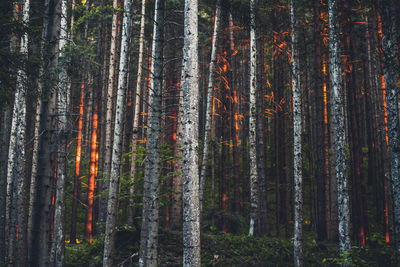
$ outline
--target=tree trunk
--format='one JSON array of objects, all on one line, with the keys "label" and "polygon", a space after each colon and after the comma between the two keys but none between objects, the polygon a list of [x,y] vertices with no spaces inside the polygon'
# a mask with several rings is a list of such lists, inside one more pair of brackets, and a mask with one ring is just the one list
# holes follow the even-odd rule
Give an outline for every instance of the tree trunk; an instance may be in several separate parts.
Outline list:
[{"label": "tree trunk", "polygon": [[145,258],[146,266],[157,267],[158,236],[159,218],[159,193],[160,189],[161,163],[160,153],[161,139],[162,92],[163,62],[163,18],[164,0],[157,0],[155,4],[155,8],[152,51],[152,71],[150,81],[149,115],[147,135],[146,153],[148,158],[148,166],[149,170],[148,175],[149,183],[148,216],[147,214],[148,223],[146,253]]},{"label": "tree trunk", "polygon": [[134,189],[134,185],[136,174],[137,145],[139,133],[140,104],[142,94],[142,90],[141,86],[142,82],[143,58],[144,34],[145,27],[146,1],[142,0],[141,13],[141,19],[139,41],[138,70],[137,74],[136,91],[135,98],[134,117],[132,133],[132,146],[131,153],[132,151],[131,162],[130,178],[132,184],[129,190],[130,196],[129,202],[128,221],[128,225],[133,225],[133,205]]},{"label": "tree trunk", "polygon": [[249,234],[251,237],[254,233],[254,225],[257,220],[258,204],[258,184],[257,161],[257,156],[256,149],[257,151],[256,136],[256,87],[257,89],[256,80],[256,42],[255,29],[256,25],[255,20],[256,13],[255,0],[251,0],[250,3],[250,96],[249,100],[250,104],[249,111],[249,144],[250,166],[250,219]]},{"label": "tree trunk", "polygon": [[41,81],[42,85],[41,99],[40,118],[39,127],[37,172],[33,205],[31,238],[30,242],[29,261],[29,266],[48,266],[49,262],[48,254],[49,248],[50,224],[49,225],[50,215],[51,197],[52,193],[51,186],[51,182],[53,178],[55,163],[55,150],[56,140],[55,135],[56,101],[56,94],[52,88],[53,87],[51,82],[53,79],[51,70],[55,68],[57,64],[57,57],[53,57],[58,32],[57,22],[59,11],[58,1],[52,0],[47,5],[45,20],[45,34],[43,76]]},{"label": "tree trunk", "polygon": [[5,231],[6,217],[6,212],[5,214],[6,209],[7,173],[7,168],[8,152],[10,135],[11,115],[11,107],[6,104],[2,110],[2,120],[3,120],[1,130],[2,135],[1,140],[0,177],[0,213],[0,263],[3,263],[5,259],[6,245]]},{"label": "tree trunk", "polygon": [[211,58],[210,63],[208,84],[207,93],[207,99],[206,112],[205,125],[204,146],[201,165],[200,170],[200,194],[199,192],[200,200],[200,210],[202,210],[205,183],[207,167],[208,163],[209,149],[211,130],[212,105],[214,86],[214,77],[217,59],[217,46],[219,35],[220,22],[221,12],[221,0],[217,0],[216,5],[214,22],[214,26],[212,38]]},{"label": "tree trunk", "polygon": [[131,15],[131,0],[124,0],[124,6],[121,47],[119,70],[116,109],[114,135],[114,141],[112,151],[112,160],[108,199],[106,227],[105,234],[104,248],[103,265],[105,267],[109,267],[113,266],[113,260],[114,242],[116,226],[116,220],[118,209],[119,184],[120,178],[121,155],[123,120],[123,116],[125,107],[125,100],[124,102],[126,88],[128,60],[128,50],[130,37]]},{"label": "tree trunk", "polygon": [[[118,4],[118,0],[113,0],[113,8],[114,10],[112,22],[111,38],[110,51],[110,58],[109,73],[107,89],[106,113],[105,128],[106,128],[105,135],[105,141],[103,173],[103,179],[104,179],[102,191],[108,190],[108,182],[110,178],[111,163],[112,147],[112,128],[113,106],[113,95],[115,79],[115,70],[117,62],[117,50],[118,30],[117,32],[118,14],[117,9],[119,8]],[[100,214],[99,218],[101,222],[105,222],[107,216],[108,216],[105,212],[105,207],[108,207],[107,203],[108,203],[106,195],[100,201]]]},{"label": "tree trunk", "polygon": [[383,52],[384,72],[386,84],[386,92],[388,127],[388,131],[390,154],[391,171],[392,179],[394,214],[394,228],[396,247],[400,252],[400,170],[400,148],[399,125],[399,114],[397,100],[399,90],[398,79],[398,71],[396,47],[394,15],[391,8],[393,2],[389,0],[381,0],[380,4],[382,20],[382,44]]},{"label": "tree trunk", "polygon": [[57,122],[57,132],[58,130],[57,143],[58,147],[57,152],[57,170],[55,200],[55,208],[54,223],[55,227],[53,235],[53,240],[50,257],[50,265],[58,267],[64,267],[65,239],[64,223],[65,209],[65,188],[67,177],[67,164],[68,160],[67,155],[68,130],[67,119],[68,107],[67,103],[68,99],[68,80],[66,68],[66,62],[64,58],[64,52],[67,40],[67,0],[61,0],[61,17],[59,39],[58,50],[59,48],[58,58],[59,56],[59,62],[58,66],[60,69],[57,92],[58,93],[57,112],[58,117]]},{"label": "tree trunk", "polygon": [[[7,175],[7,198],[11,198],[5,202],[10,202],[11,206],[6,205],[6,211],[11,208],[9,220],[4,223],[9,223],[8,258],[9,266],[26,266],[27,252],[26,219],[25,212],[27,207],[26,202],[26,187],[25,164],[25,143],[26,121],[26,108],[27,76],[25,63],[18,69],[16,90],[14,98],[14,105],[12,119],[10,138]],[[24,60],[27,60],[28,54],[28,33],[24,32],[20,41],[20,53],[24,56]],[[26,26],[29,22],[30,0],[25,0],[23,8],[22,23]]]},{"label": "tree trunk", "polygon": [[294,188],[295,192],[294,207],[294,265],[297,267],[303,266],[303,252],[302,237],[303,231],[302,227],[303,219],[303,195],[302,159],[302,117],[301,94],[300,80],[299,65],[299,61],[297,47],[297,27],[298,27],[296,15],[297,2],[295,0],[291,0],[290,5],[291,30],[292,52],[292,68],[293,104],[294,108],[293,113],[293,118],[294,148]]},{"label": "tree trunk", "polygon": [[337,0],[328,0],[329,16],[329,39],[330,61],[331,93],[331,106],[333,115],[333,122],[335,139],[336,157],[336,170],[338,189],[338,211],[339,233],[339,243],[341,252],[349,251],[351,247],[350,236],[350,210],[349,203],[348,178],[346,164],[346,154],[345,125],[344,118],[345,120],[343,93],[342,76],[342,70],[340,54],[340,33],[337,12]]},{"label": "tree trunk", "polygon": [[199,97],[198,48],[198,0],[185,0],[184,17],[184,44],[183,57],[184,61],[183,100],[183,166],[182,170],[183,198],[183,267],[200,267],[200,216],[199,183],[198,160],[198,143],[199,117],[198,113]]}]

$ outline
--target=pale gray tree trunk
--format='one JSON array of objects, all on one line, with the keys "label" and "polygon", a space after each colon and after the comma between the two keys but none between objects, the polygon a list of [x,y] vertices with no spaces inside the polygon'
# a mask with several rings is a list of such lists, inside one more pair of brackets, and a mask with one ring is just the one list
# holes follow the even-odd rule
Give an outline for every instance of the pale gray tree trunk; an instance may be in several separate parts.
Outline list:
[{"label": "pale gray tree trunk", "polygon": [[214,21],[214,28],[212,38],[211,58],[210,62],[208,83],[207,94],[206,115],[205,120],[205,124],[204,147],[203,151],[201,167],[200,172],[200,212],[202,209],[205,181],[206,176],[208,161],[209,147],[211,131],[212,107],[213,96],[214,88],[214,77],[217,59],[217,51],[218,35],[220,26],[221,8],[221,0],[217,0]]},{"label": "pale gray tree trunk", "polygon": [[[9,266],[17,265],[22,266],[26,265],[27,254],[26,219],[25,213],[26,209],[26,199],[25,195],[26,187],[25,164],[25,143],[26,121],[26,108],[27,76],[24,63],[22,67],[18,69],[16,90],[14,98],[14,104],[12,122],[11,127],[9,151],[9,159],[7,173],[7,184],[10,188],[7,187],[7,197],[10,197],[11,206],[5,208],[11,209],[10,214],[10,220],[5,222],[10,224],[9,232],[8,257]],[[24,60],[27,60],[28,54],[28,33],[24,32],[20,41],[20,53],[24,56]],[[25,0],[23,5],[22,22],[26,26],[29,22],[30,0]],[[18,234],[18,240],[16,243],[16,234]],[[16,227],[18,224],[18,231]]]},{"label": "pale gray tree trunk", "polygon": [[398,81],[399,77],[396,48],[395,14],[394,15],[392,8],[394,2],[387,0],[381,0],[380,3],[382,22],[382,41],[384,68],[384,73],[386,85],[387,119],[388,117],[388,131],[390,155],[391,170],[393,194],[394,225],[394,229],[396,249],[400,252],[400,152],[399,119],[398,100],[399,88]]},{"label": "pale gray tree trunk", "polygon": [[10,135],[11,117],[11,109],[9,105],[4,105],[2,112],[1,142],[0,165],[0,226],[0,263],[4,263],[6,248],[5,228],[6,218],[6,194],[7,188],[6,190],[7,184],[6,182],[7,178],[7,171],[8,151]]},{"label": "pale gray tree trunk", "polygon": [[290,5],[291,32],[292,50],[292,65],[293,105],[293,123],[294,145],[294,161],[293,165],[294,169],[294,233],[294,265],[297,267],[303,266],[303,240],[302,236],[303,232],[302,226],[303,216],[303,190],[302,167],[302,142],[301,138],[302,134],[302,117],[301,94],[298,51],[297,30],[298,25],[296,16],[297,0],[291,0]]},{"label": "pale gray tree trunk", "polygon": [[141,90],[143,67],[143,57],[144,35],[145,25],[146,5],[146,1],[142,0],[141,13],[141,19],[139,41],[138,68],[137,76],[136,89],[135,101],[134,114],[133,128],[132,137],[132,146],[131,153],[132,151],[131,162],[130,178],[132,184],[129,190],[130,196],[129,203],[129,207],[128,224],[133,226],[133,211],[134,183],[136,175],[136,169],[137,147],[137,142],[139,134],[139,126],[140,110]]},{"label": "pale gray tree trunk", "polygon": [[147,214],[148,223],[146,253],[146,266],[154,267],[158,266],[157,261],[158,234],[159,218],[159,196],[160,184],[161,166],[160,157],[161,135],[162,96],[163,50],[163,12],[164,0],[157,0],[155,3],[155,9],[153,35],[152,54],[152,61],[150,81],[150,85],[149,108],[146,152],[148,159],[148,174],[149,184],[148,215]]},{"label": "pale gray tree trunk", "polygon": [[250,3],[250,72],[250,86],[249,109],[249,140],[250,174],[250,219],[249,234],[250,236],[254,235],[254,229],[255,223],[257,219],[258,205],[258,181],[257,164],[257,160],[256,133],[256,70],[256,39],[255,28],[256,26],[255,21],[256,17],[255,0],[251,0]]},{"label": "pale gray tree trunk", "polygon": [[54,228],[53,239],[50,256],[50,262],[51,266],[64,267],[65,239],[64,223],[65,207],[65,189],[67,170],[67,147],[68,129],[67,120],[69,87],[66,69],[66,62],[63,58],[67,41],[67,0],[61,0],[61,15],[58,51],[59,62],[58,66],[60,70],[58,77],[57,93],[58,97],[57,102],[57,146],[58,144],[57,153],[56,188],[55,197],[55,203]]},{"label": "pale gray tree trunk", "polygon": [[336,159],[336,170],[338,190],[338,213],[339,235],[339,243],[341,252],[349,251],[351,249],[350,230],[350,213],[348,181],[348,177],[346,165],[346,160],[345,119],[343,92],[342,71],[340,49],[340,35],[339,24],[337,14],[337,0],[329,0],[328,3],[329,27],[329,46],[331,89],[331,106],[333,117],[333,123],[335,139]]},{"label": "pale gray tree trunk", "polygon": [[183,188],[183,267],[199,267],[201,262],[200,257],[200,216],[199,183],[198,156],[199,106],[198,54],[198,4],[197,0],[185,0],[184,17],[184,43],[183,58],[184,62],[183,87],[183,137],[182,141],[183,157],[182,180]]},{"label": "pale gray tree trunk", "polygon": [[123,122],[125,106],[125,95],[127,84],[128,61],[131,19],[131,0],[124,0],[124,8],[122,30],[121,48],[119,70],[117,96],[115,122],[114,131],[114,139],[112,151],[112,159],[109,188],[106,225],[104,246],[103,267],[109,267],[113,266],[113,262],[114,240],[116,228],[116,220],[118,209],[119,188],[121,159],[122,155],[121,147],[122,147]]},{"label": "pale gray tree trunk", "polygon": [[[111,36],[110,53],[110,58],[109,73],[107,89],[106,105],[105,134],[104,164],[103,167],[103,179],[105,179],[102,183],[102,191],[108,190],[109,181],[110,177],[111,166],[112,146],[112,128],[113,106],[113,96],[115,76],[115,70],[117,62],[117,51],[116,51],[118,35],[118,15],[117,11],[118,7],[118,0],[113,0],[113,8],[114,10],[112,22]],[[106,195],[100,199],[100,210],[99,219],[102,223],[106,220],[107,214],[105,213],[108,201]]]}]

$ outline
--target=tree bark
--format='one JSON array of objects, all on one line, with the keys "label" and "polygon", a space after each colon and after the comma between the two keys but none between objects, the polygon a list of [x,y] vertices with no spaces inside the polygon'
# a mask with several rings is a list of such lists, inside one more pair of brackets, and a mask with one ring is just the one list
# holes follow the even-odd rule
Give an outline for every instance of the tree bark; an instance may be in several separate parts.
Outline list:
[{"label": "tree bark", "polygon": [[249,234],[251,237],[254,233],[254,225],[257,220],[258,204],[258,175],[257,171],[256,134],[256,92],[257,88],[256,81],[256,42],[255,29],[256,25],[255,18],[256,15],[255,0],[251,0],[250,3],[250,96],[249,100],[250,104],[249,111],[249,140],[250,174],[250,219]]},{"label": "tree bark", "polygon": [[59,62],[58,66],[60,69],[57,93],[58,93],[57,106],[58,117],[57,122],[58,133],[57,140],[58,145],[57,154],[57,159],[55,203],[55,208],[54,223],[55,227],[53,235],[53,240],[50,257],[50,265],[58,267],[64,267],[65,241],[64,221],[65,213],[65,188],[67,177],[67,153],[68,131],[67,119],[68,107],[67,103],[68,99],[69,90],[66,66],[66,62],[64,58],[65,47],[67,43],[67,0],[61,0],[61,17],[59,39],[58,50],[59,48],[58,58],[59,56]]},{"label": "tree bark", "polygon": [[183,99],[183,166],[182,170],[183,198],[183,267],[200,267],[200,211],[199,188],[198,156],[197,152],[198,148],[198,141],[199,119],[198,111],[199,99],[199,82],[198,59],[198,0],[185,0],[184,17],[184,43],[183,58],[184,62]]},{"label": "tree bark", "polygon": [[139,41],[138,67],[135,98],[134,117],[132,133],[132,146],[131,153],[132,151],[131,161],[131,165],[130,176],[132,184],[129,190],[130,195],[129,204],[128,224],[133,226],[133,209],[134,185],[136,174],[137,145],[139,133],[140,104],[141,99],[142,95],[142,89],[141,87],[143,74],[143,54],[145,22],[146,8],[146,1],[142,0],[141,9],[141,19]]},{"label": "tree bark", "polygon": [[298,25],[296,16],[297,0],[291,0],[290,5],[291,32],[292,50],[292,70],[293,102],[293,118],[294,150],[294,188],[295,192],[294,207],[294,266],[299,267],[304,265],[303,260],[303,231],[302,227],[303,219],[303,195],[302,158],[302,120],[301,89],[300,84],[299,61],[297,43],[297,29]]},{"label": "tree bark", "polygon": [[343,94],[342,75],[341,76],[342,70],[340,54],[340,34],[337,13],[337,0],[328,0],[329,18],[329,40],[330,62],[331,94],[331,106],[333,115],[333,122],[335,139],[336,157],[336,170],[338,189],[338,211],[339,233],[339,243],[341,252],[349,251],[351,247],[350,236],[350,216],[348,178],[346,164],[346,156],[345,123],[344,118],[345,118]]},{"label": "tree bark", "polygon": [[391,8],[393,2],[389,0],[381,0],[380,3],[382,22],[382,41],[384,69],[384,73],[386,84],[386,92],[389,144],[393,194],[394,224],[394,228],[396,249],[400,252],[400,148],[399,125],[399,114],[397,102],[399,89],[398,80],[398,69],[396,47],[394,15]]},{"label": "tree bark", "polygon": [[[104,179],[102,191],[108,190],[108,186],[110,177],[111,166],[112,146],[112,128],[113,106],[113,95],[115,79],[115,70],[117,63],[117,58],[118,24],[118,14],[117,9],[119,8],[118,4],[118,0],[113,0],[113,8],[114,10],[112,22],[111,37],[110,52],[110,56],[109,75],[108,79],[106,103],[105,137],[105,141],[103,173],[103,179]],[[105,212],[105,207],[108,207],[107,202],[108,204],[107,196],[104,196],[100,201],[100,211],[99,218],[101,222],[105,221],[107,216],[108,216]]]},{"label": "tree bark", "polygon": [[207,99],[206,110],[205,125],[204,146],[201,165],[200,170],[200,194],[199,192],[200,200],[200,210],[202,210],[203,203],[203,199],[208,159],[211,130],[212,104],[214,88],[214,77],[217,59],[217,46],[219,35],[220,22],[221,12],[221,0],[217,0],[216,5],[215,11],[214,26],[212,38],[211,58],[210,62],[208,83],[207,92]]},{"label": "tree bark", "polygon": [[121,48],[119,70],[118,83],[114,135],[114,139],[112,151],[110,180],[107,210],[107,215],[104,246],[103,267],[109,267],[113,266],[114,241],[116,228],[116,220],[118,209],[118,203],[121,159],[122,155],[121,149],[122,143],[123,116],[125,107],[125,101],[124,101],[127,84],[128,52],[130,36],[131,16],[131,0],[124,0],[124,7],[122,31]]}]

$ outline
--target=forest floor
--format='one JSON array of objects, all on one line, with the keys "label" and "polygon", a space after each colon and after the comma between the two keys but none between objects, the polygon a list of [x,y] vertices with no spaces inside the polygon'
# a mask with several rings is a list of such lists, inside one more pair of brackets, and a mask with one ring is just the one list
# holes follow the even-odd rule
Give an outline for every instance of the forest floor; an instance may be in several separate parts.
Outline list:
[{"label": "forest floor", "polygon": [[[246,235],[218,234],[202,234],[201,255],[202,266],[293,266],[293,240],[268,236],[258,237],[250,237]],[[337,244],[317,243],[315,239],[315,234],[307,231],[304,238],[304,256],[305,266],[337,266],[351,255],[353,266],[399,266],[399,256],[391,246],[387,245],[379,235],[371,235],[368,248],[353,246],[352,252],[348,255],[339,256]],[[92,244],[85,243],[77,244],[67,244],[66,253],[66,266],[84,266],[89,267],[102,266],[103,239],[94,239]],[[140,235],[140,230],[130,229],[120,229],[116,235],[115,254],[114,266],[137,266]],[[182,232],[161,229],[159,236],[159,266],[182,266]]]}]

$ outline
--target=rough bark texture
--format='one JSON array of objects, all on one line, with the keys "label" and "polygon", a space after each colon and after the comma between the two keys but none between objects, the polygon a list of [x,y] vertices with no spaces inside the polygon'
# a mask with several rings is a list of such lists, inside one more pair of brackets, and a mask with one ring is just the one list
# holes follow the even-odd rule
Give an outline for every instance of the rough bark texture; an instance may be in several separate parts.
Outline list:
[{"label": "rough bark texture", "polygon": [[250,100],[249,109],[250,107],[249,116],[249,146],[250,168],[250,218],[249,235],[253,235],[255,223],[257,219],[258,203],[258,183],[256,143],[256,45],[255,26],[256,28],[255,19],[256,12],[255,5],[255,0],[251,0],[250,3],[250,95],[249,102]]},{"label": "rough bark texture", "polygon": [[123,121],[125,105],[125,101],[124,101],[127,84],[128,56],[129,51],[128,50],[130,37],[131,15],[131,0],[124,0],[124,8],[122,30],[121,48],[119,70],[117,96],[114,135],[114,139],[112,151],[111,170],[110,177],[106,225],[104,246],[103,267],[109,267],[113,266],[114,237],[115,237],[116,220],[118,209],[119,186],[120,178],[120,170],[122,153],[121,149],[122,145],[122,137]]},{"label": "rough bark texture", "polygon": [[214,77],[216,65],[217,57],[217,52],[218,34],[220,25],[221,9],[221,0],[217,0],[215,13],[213,34],[212,37],[211,60],[210,61],[209,74],[207,92],[206,115],[205,120],[205,124],[204,147],[203,151],[201,167],[200,172],[200,210],[202,210],[206,174],[208,162],[209,147],[211,131],[212,104],[214,88]]},{"label": "rough bark texture", "polygon": [[[6,224],[10,224],[8,235],[8,253],[7,257],[9,266],[22,266],[26,265],[26,261],[27,247],[25,206],[26,198],[25,194],[26,188],[25,163],[25,143],[26,121],[26,103],[27,81],[27,75],[24,63],[17,71],[17,79],[16,90],[14,100],[8,156],[7,177],[6,212]],[[28,33],[24,32],[20,41],[20,53],[24,56],[24,60],[27,60],[28,52]],[[26,26],[29,22],[30,1],[26,0],[23,5],[22,22]],[[10,220],[7,220],[8,215]]]},{"label": "rough bark texture", "polygon": [[397,102],[399,89],[398,80],[398,70],[396,48],[396,37],[394,17],[392,8],[393,2],[389,0],[381,0],[380,3],[382,22],[382,41],[384,69],[384,73],[386,84],[387,119],[388,123],[388,130],[391,170],[393,194],[394,225],[395,241],[396,247],[400,252],[400,147],[399,124],[399,114]]},{"label": "rough bark texture", "polygon": [[200,219],[199,186],[198,157],[198,135],[199,117],[198,112],[199,106],[198,51],[198,4],[197,0],[185,0],[184,17],[184,44],[183,57],[184,61],[183,100],[183,166],[182,170],[183,198],[183,267],[200,267]]},{"label": "rough bark texture", "polygon": [[[104,163],[103,168],[103,179],[105,179],[102,184],[102,192],[108,189],[111,167],[112,145],[112,128],[113,106],[113,95],[115,79],[115,70],[117,62],[117,50],[116,52],[117,45],[118,33],[117,28],[118,18],[118,14],[116,10],[118,9],[118,0],[113,0],[113,6],[114,12],[112,22],[111,36],[110,53],[110,59],[108,83],[107,87],[106,108],[105,133]],[[100,199],[100,209],[99,220],[103,222],[106,220],[107,214],[105,213],[105,209],[108,205],[107,197],[106,196]]]},{"label": "rough bark texture", "polygon": [[333,117],[333,123],[335,139],[336,157],[336,170],[338,190],[338,211],[339,233],[339,243],[341,252],[349,251],[351,247],[350,236],[350,209],[348,183],[348,178],[346,164],[346,160],[345,119],[342,78],[342,70],[340,54],[340,35],[339,24],[337,14],[337,0],[329,0],[328,5],[329,11],[329,41],[330,63],[331,93],[331,106]]},{"label": "rough bark texture", "polygon": [[299,64],[299,58],[297,49],[297,28],[298,26],[296,16],[296,10],[297,4],[296,0],[291,0],[290,5],[291,32],[292,50],[292,63],[293,107],[294,105],[293,114],[294,154],[294,196],[294,265],[298,267],[303,266],[303,254],[302,237],[303,231],[302,227],[303,217],[303,190],[302,186],[303,182],[302,173],[302,118],[301,95]]},{"label": "rough bark texture", "polygon": [[67,117],[68,107],[67,103],[68,99],[68,79],[66,69],[66,63],[64,58],[64,51],[67,41],[67,0],[62,0],[61,5],[61,17],[58,50],[59,64],[60,71],[57,92],[58,93],[57,106],[58,117],[57,122],[57,141],[58,145],[57,154],[57,161],[55,203],[54,228],[53,240],[50,257],[50,265],[58,267],[64,267],[65,239],[64,225],[65,205],[65,190],[67,171],[67,152],[68,132]]}]

